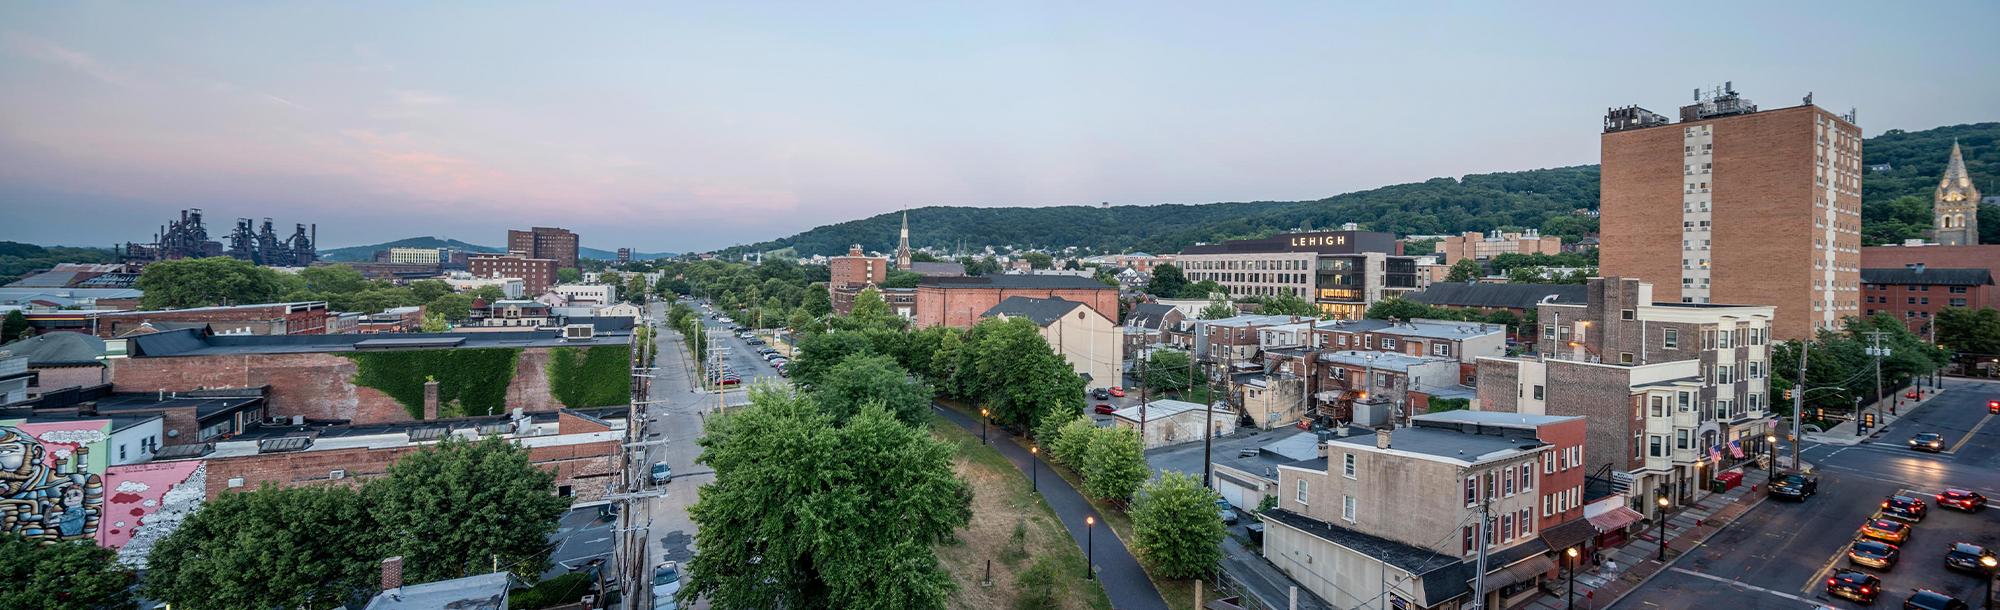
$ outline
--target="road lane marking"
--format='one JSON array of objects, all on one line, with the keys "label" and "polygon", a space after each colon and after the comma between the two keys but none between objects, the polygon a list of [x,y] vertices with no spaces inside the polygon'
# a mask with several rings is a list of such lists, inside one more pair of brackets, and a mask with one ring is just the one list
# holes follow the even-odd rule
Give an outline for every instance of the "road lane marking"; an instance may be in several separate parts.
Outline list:
[{"label": "road lane marking", "polygon": [[1714,581],[1738,588],[1765,593],[1784,598],[1807,603],[1817,603],[1800,596],[1747,584],[1741,581],[1719,577],[1675,566],[1668,569],[1674,572]]},{"label": "road lane marking", "polygon": [[1961,440],[1952,447],[1947,453],[1955,453],[1971,439],[1984,426],[1994,417],[1994,414],[1990,413],[1985,416],[1976,424],[1972,428],[1962,435]]}]

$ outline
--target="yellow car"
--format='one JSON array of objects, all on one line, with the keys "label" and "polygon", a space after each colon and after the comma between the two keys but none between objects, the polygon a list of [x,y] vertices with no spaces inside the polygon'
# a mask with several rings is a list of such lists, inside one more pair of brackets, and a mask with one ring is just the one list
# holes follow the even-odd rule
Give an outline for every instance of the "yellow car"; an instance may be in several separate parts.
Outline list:
[{"label": "yellow car", "polygon": [[1907,541],[1912,528],[1908,523],[1886,519],[1873,519],[1863,524],[1860,531],[1861,535],[1870,538],[1900,544]]}]

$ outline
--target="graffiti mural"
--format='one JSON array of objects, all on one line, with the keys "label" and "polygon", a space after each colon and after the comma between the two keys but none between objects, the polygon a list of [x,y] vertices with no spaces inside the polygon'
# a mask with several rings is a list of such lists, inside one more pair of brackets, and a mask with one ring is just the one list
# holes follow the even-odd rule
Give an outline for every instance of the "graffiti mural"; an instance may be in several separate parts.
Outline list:
[{"label": "graffiti mural", "polygon": [[107,524],[99,539],[103,546],[118,549],[119,562],[137,568],[143,568],[154,544],[176,529],[182,521],[199,509],[205,498],[205,465],[200,461],[186,460],[111,467],[107,477],[114,485],[106,513]]},{"label": "graffiti mural", "polygon": [[109,420],[29,424],[16,422],[11,424],[0,423],[0,531],[10,531],[36,540],[96,540],[103,519],[105,456],[104,448],[109,430]]}]

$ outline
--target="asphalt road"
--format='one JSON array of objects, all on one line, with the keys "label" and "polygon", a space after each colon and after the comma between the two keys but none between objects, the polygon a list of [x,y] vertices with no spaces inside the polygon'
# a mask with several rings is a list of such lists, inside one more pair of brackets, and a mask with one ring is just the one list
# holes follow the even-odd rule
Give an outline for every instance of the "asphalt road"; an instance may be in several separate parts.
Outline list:
[{"label": "asphalt road", "polygon": [[[2000,383],[1946,380],[1947,391],[1892,424],[1874,442],[1851,446],[1809,444],[1800,449],[1804,460],[1819,467],[1819,494],[1802,503],[1765,501],[1616,605],[1616,609],[1730,608],[1735,610],[1866,607],[1823,593],[1827,573],[1849,567],[1844,555],[1861,523],[1875,514],[1882,500],[1897,493],[1915,494],[1930,503],[1930,511],[1901,549],[1902,560],[1891,571],[1861,569],[1882,578],[1883,592],[1876,605],[1895,608],[1915,588],[1929,588],[1960,598],[1976,608],[1984,588],[1978,576],[1943,569],[1942,560],[1948,545],[1959,541],[2000,548],[2000,505],[1972,514],[1938,508],[1932,496],[1946,487],[1966,488],[2000,499],[2000,422],[1986,412],[1985,402],[2000,398]],[[1937,455],[1909,450],[1904,441],[1918,432],[1940,432],[1952,450]]]}]

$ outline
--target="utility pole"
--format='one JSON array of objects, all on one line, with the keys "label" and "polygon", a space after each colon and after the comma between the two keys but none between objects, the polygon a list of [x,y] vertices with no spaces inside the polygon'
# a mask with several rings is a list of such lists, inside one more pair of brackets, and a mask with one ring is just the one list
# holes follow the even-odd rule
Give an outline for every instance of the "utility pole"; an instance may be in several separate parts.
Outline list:
[{"label": "utility pole", "polygon": [[1800,446],[1803,440],[1801,420],[1803,408],[1803,401],[1806,389],[1805,384],[1807,365],[1807,356],[1809,352],[1810,341],[1800,341],[1801,350],[1798,373],[1793,394],[1792,439],[1791,437],[1793,462],[1792,472],[1799,472],[1801,467],[1800,461]]},{"label": "utility pole", "polygon": [[1884,356],[1888,355],[1889,352],[1881,347],[1881,338],[1888,333],[1880,331],[1872,331],[1868,333],[1872,343],[1869,353],[1875,358],[1875,372],[1877,391],[1875,404],[1876,416],[1876,422],[1882,422],[1881,404],[1884,399],[1882,383],[1881,363]]},{"label": "utility pole", "polygon": [[1484,583],[1487,570],[1487,544],[1489,511],[1491,500],[1483,495],[1491,490],[1481,490],[1482,498],[1480,505],[1478,522],[1474,532],[1477,554],[1472,601],[1468,606],[1468,610],[1480,610],[1484,605]]}]

